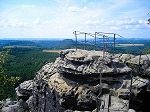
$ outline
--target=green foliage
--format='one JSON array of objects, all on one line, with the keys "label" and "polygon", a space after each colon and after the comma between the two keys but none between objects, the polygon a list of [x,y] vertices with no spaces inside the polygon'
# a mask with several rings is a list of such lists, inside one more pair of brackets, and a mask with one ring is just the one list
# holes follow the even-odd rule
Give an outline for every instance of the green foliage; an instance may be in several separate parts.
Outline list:
[{"label": "green foliage", "polygon": [[15,98],[15,87],[16,87],[21,83],[26,80],[28,80],[33,79],[33,78],[35,74],[46,62],[50,62],[55,60],[55,58],[59,56],[58,55],[57,53],[50,53],[42,52],[42,49],[33,47],[35,48],[17,47],[13,47],[9,49],[3,49],[3,52],[0,52],[0,100],[8,98]]},{"label": "green foliage", "polygon": [[21,81],[23,81],[28,80],[33,78],[35,73],[47,62],[50,62],[55,60],[55,58],[59,55],[56,53],[50,53],[42,52],[42,49],[38,48],[12,48],[10,51],[8,59],[4,65],[7,70],[6,73],[9,76],[14,76],[21,77]]},{"label": "green foliage", "polygon": [[149,48],[145,48],[147,49],[144,49],[144,54],[150,54],[150,49]]},{"label": "green foliage", "polygon": [[0,100],[5,99],[9,97],[13,97],[15,95],[13,94],[12,94],[14,90],[14,88],[16,84],[20,79],[19,77],[12,77],[14,76],[8,77],[5,73],[6,70],[3,66],[8,56],[8,51],[6,52],[0,52]]}]

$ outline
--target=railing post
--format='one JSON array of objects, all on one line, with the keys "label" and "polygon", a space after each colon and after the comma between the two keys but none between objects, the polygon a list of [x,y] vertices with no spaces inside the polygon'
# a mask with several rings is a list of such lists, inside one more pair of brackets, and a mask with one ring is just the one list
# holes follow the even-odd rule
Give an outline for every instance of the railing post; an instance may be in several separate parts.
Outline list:
[{"label": "railing post", "polygon": [[113,56],[115,52],[115,46],[116,42],[115,44],[116,36],[116,34],[114,34],[114,38],[113,41],[114,39],[113,51]]},{"label": "railing post", "polygon": [[76,31],[74,31],[76,43],[76,51],[77,49],[77,36]]},{"label": "railing post", "polygon": [[105,35],[103,35],[103,60],[105,56]]},{"label": "railing post", "polygon": [[86,37],[87,33],[85,33],[85,44],[84,48],[86,51]]},{"label": "railing post", "polygon": [[96,38],[97,32],[95,32],[95,51],[96,49]]}]

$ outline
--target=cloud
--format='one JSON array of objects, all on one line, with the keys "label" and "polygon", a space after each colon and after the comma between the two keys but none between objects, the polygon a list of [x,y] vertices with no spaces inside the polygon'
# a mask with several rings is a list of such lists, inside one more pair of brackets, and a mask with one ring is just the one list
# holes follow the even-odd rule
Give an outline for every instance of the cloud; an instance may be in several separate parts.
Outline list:
[{"label": "cloud", "polygon": [[68,6],[68,11],[71,12],[79,12],[84,11],[88,8],[86,7],[81,8],[76,6],[70,6],[69,8]]},{"label": "cloud", "polygon": [[[40,19],[41,18],[36,18],[33,22],[34,25],[39,25],[43,23]],[[44,22],[45,23],[48,21]]]},{"label": "cloud", "polygon": [[20,6],[20,7],[25,9],[30,8],[36,8],[36,6],[34,5],[29,5],[25,4],[27,5],[23,4],[21,5]]},{"label": "cloud", "polygon": [[[82,1],[76,0],[78,1],[72,0],[53,0],[56,1],[52,4],[39,5],[35,4],[34,5],[30,4],[23,4],[13,6],[8,8],[4,10],[0,10],[0,27],[1,25],[0,32],[1,32],[0,36],[3,34],[18,35],[18,30],[22,36],[42,36],[56,36],[56,35],[64,37],[66,36],[71,37],[74,30],[88,31],[89,32],[95,31],[120,32],[124,31],[124,32],[128,33],[127,30],[129,29],[148,28],[148,26],[145,21],[144,18],[138,17],[140,18],[135,18],[140,15],[141,16],[144,14],[141,12],[145,11],[144,6],[138,8],[134,8],[134,6],[140,6],[136,4],[135,0],[127,0],[123,1],[117,0],[103,0],[99,1],[95,0],[80,0]],[[134,3],[134,5],[131,4]],[[44,3],[43,1],[42,4]],[[21,30],[18,29],[23,29]]]},{"label": "cloud", "polygon": [[139,19],[139,21],[137,18],[137,20],[129,18],[123,18],[121,19],[108,21],[105,25],[111,25],[118,26],[131,25],[131,26],[138,25],[143,25],[147,22],[144,20]]},{"label": "cloud", "polygon": [[28,27],[29,25],[29,24],[23,21],[18,19],[19,18],[11,18],[9,19],[8,19],[4,20],[6,19],[1,19],[0,22],[0,26],[3,28],[15,28],[20,27],[18,28],[24,27]]}]

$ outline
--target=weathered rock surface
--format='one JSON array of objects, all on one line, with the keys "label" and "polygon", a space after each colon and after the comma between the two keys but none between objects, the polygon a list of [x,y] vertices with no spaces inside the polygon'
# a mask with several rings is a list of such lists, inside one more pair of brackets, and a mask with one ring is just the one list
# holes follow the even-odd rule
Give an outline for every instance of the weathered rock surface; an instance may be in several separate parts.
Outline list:
[{"label": "weathered rock surface", "polygon": [[105,58],[103,58],[103,52],[101,51],[90,51],[78,50],[80,51],[69,52],[62,61],[63,65],[61,67],[61,71],[65,73],[77,74],[82,75],[88,75],[92,74],[92,75],[101,73],[105,74],[110,73],[114,73],[115,70],[116,74],[126,73],[131,71],[132,70],[123,63],[119,62],[116,60],[111,58],[110,54],[107,53],[107,57]]},{"label": "weathered rock surface", "polygon": [[17,96],[21,97],[22,96],[31,96],[32,95],[32,91],[34,86],[33,82],[34,84],[33,80],[29,80],[27,81],[26,81],[22,83],[15,89],[16,91]]},{"label": "weathered rock surface", "polygon": [[11,101],[10,99],[6,99],[3,103],[3,106],[1,111],[4,112],[24,112],[28,110],[28,105],[27,105],[25,101],[24,103],[24,101],[20,99],[20,100],[16,102],[17,101]]},{"label": "weathered rock surface", "polygon": [[[150,55],[146,55],[136,56],[129,54],[117,54],[113,55],[109,53],[104,57],[103,51],[95,51],[77,50],[71,49],[67,50],[61,51],[60,56],[56,59],[54,63],[49,63],[42,67],[42,69],[37,72],[34,80],[24,81],[20,86],[16,88],[17,97],[22,100],[27,106],[27,108],[22,108],[25,110],[27,109],[32,112],[96,112],[97,108],[98,102],[101,102],[98,106],[103,108],[102,104],[102,98],[106,104],[104,107],[110,108],[110,112],[114,112],[122,107],[123,109],[128,111],[129,104],[128,105],[129,100],[131,83],[130,76],[132,72],[133,78],[132,83],[132,93],[135,97],[142,92],[144,87],[147,92],[149,89],[149,79],[144,79],[137,75],[143,75],[148,77],[150,72]],[[5,110],[11,109],[11,106],[3,107],[4,112],[10,112]],[[18,104],[19,103],[15,104],[13,109],[19,110],[18,108]],[[121,110],[120,110],[120,112],[125,112]],[[135,110],[129,110],[130,112]]]}]

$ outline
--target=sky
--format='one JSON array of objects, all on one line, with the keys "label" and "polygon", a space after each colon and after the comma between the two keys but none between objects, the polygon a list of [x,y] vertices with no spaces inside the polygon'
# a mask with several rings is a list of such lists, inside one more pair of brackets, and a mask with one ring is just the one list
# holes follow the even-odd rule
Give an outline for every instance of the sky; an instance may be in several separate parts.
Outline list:
[{"label": "sky", "polygon": [[150,13],[150,0],[0,0],[0,39],[13,38],[47,38],[51,39],[52,38],[74,38],[73,31],[78,31],[94,33],[95,32],[113,32],[121,35],[128,38],[150,38],[150,25],[147,24],[147,21],[150,16],[149,11]]}]

